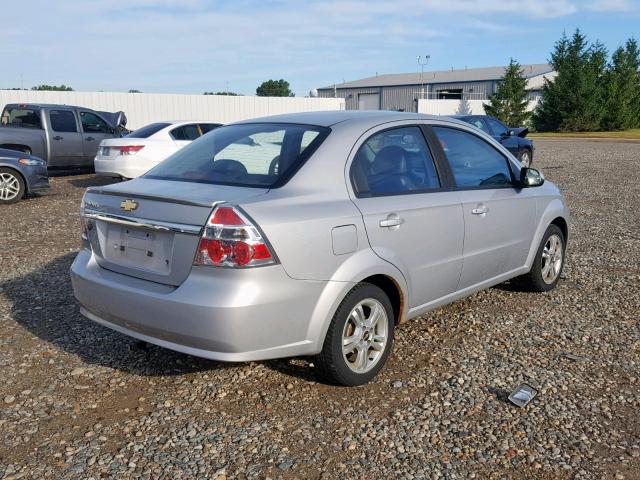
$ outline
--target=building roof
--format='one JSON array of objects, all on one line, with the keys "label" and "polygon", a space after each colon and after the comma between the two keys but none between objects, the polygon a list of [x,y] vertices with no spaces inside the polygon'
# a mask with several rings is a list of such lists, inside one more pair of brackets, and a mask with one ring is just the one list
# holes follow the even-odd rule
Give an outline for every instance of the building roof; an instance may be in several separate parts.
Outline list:
[{"label": "building roof", "polygon": [[[473,68],[454,70],[424,72],[421,83],[421,73],[417,72],[379,75],[358,80],[336,84],[335,87],[339,89],[348,88],[356,88],[412,85],[444,83],[467,82],[497,80],[504,76],[505,66],[492,67]],[[525,78],[530,78],[539,76],[554,71],[550,64],[527,64],[522,66]],[[330,89],[334,89],[333,85],[321,88],[321,90]]]}]

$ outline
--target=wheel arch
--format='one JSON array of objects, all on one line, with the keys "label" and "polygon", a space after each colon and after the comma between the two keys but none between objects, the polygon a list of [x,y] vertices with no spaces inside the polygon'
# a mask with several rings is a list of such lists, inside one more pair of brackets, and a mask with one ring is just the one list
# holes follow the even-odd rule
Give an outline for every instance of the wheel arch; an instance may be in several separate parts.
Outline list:
[{"label": "wheel arch", "polygon": [[569,232],[568,221],[568,211],[564,202],[560,198],[556,198],[547,204],[539,219],[537,228],[533,237],[526,263],[526,266],[529,270],[533,264],[540,243],[544,234],[549,226],[553,224],[559,227],[562,231],[565,237],[565,250],[567,247],[567,241]]}]

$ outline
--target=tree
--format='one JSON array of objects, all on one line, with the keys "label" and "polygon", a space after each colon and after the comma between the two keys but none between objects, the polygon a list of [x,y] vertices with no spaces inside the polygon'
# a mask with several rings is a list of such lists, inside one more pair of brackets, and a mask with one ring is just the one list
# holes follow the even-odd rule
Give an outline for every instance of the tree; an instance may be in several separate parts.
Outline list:
[{"label": "tree", "polygon": [[602,127],[608,130],[622,130],[640,126],[640,78],[638,74],[640,67],[640,54],[637,41],[632,38],[626,41],[625,47],[619,47],[613,54],[606,80],[606,109]]},{"label": "tree", "polygon": [[262,83],[256,90],[256,94],[259,96],[286,97],[292,97],[296,95],[290,90],[289,82],[283,79],[279,80],[269,80]]},{"label": "tree", "polygon": [[565,33],[556,44],[552,53],[550,62],[556,72],[556,77],[552,80],[545,80],[542,92],[542,102],[536,110],[533,118],[536,129],[540,131],[580,131],[599,130],[605,113],[605,97],[607,52],[604,46],[599,42],[589,45],[586,37],[577,29],[569,41]]},{"label": "tree", "polygon": [[506,68],[503,76],[498,83],[496,93],[490,97],[489,103],[483,105],[486,114],[493,116],[499,119],[504,123],[511,126],[517,126],[524,125],[530,118],[531,112],[527,111],[527,107],[529,103],[526,90],[527,84],[527,80],[523,75],[522,68],[520,64],[512,58],[509,64]]},{"label": "tree", "polygon": [[73,91],[73,88],[70,87],[63,84],[59,86],[53,85],[52,85],[43,84],[32,87],[31,90],[38,91]]},{"label": "tree", "polygon": [[219,91],[217,92],[205,92],[202,94],[207,95],[214,95],[233,96],[241,96],[240,94],[230,91]]}]

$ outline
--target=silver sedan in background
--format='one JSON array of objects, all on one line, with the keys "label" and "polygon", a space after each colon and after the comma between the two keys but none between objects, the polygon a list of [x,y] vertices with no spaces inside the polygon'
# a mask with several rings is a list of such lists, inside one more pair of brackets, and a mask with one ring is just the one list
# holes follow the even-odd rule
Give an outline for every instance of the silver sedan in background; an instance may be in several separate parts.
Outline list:
[{"label": "silver sedan in background", "polygon": [[83,314],[92,320],[130,336],[185,353],[225,361],[245,361],[316,354],[317,362],[332,382],[345,385],[365,384],[379,372],[390,352],[396,324],[512,278],[524,288],[541,292],[553,289],[560,278],[568,235],[568,209],[558,188],[534,169],[524,167],[500,144],[476,128],[456,120],[408,113],[342,111],[293,114],[252,120],[221,127],[184,148],[136,180],[87,190],[81,208],[83,226],[82,247],[71,269],[74,290]]}]

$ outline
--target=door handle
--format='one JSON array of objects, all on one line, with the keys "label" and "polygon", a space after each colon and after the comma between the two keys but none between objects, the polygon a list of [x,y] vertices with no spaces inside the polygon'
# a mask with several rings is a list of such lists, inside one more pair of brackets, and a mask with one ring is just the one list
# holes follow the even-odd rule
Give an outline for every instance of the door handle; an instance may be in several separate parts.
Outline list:
[{"label": "door handle", "polygon": [[95,139],[94,137],[88,136],[90,137],[86,137],[85,140],[88,141],[94,141]]},{"label": "door handle", "polygon": [[486,214],[489,210],[486,206],[482,205],[479,206],[471,210],[471,213],[475,215],[482,215]]},{"label": "door handle", "polygon": [[54,137],[53,138],[53,139],[59,141],[63,140],[63,137],[58,135]]},{"label": "door handle", "polygon": [[387,228],[391,228],[395,227],[397,228],[404,223],[404,220],[396,215],[397,214],[390,214],[386,219],[380,220],[379,224],[381,228],[382,227]]}]

